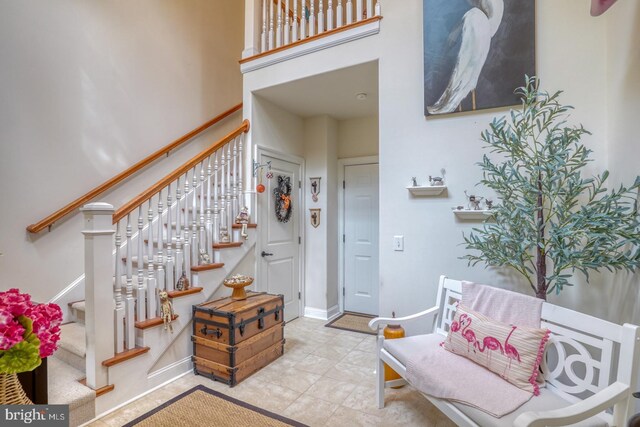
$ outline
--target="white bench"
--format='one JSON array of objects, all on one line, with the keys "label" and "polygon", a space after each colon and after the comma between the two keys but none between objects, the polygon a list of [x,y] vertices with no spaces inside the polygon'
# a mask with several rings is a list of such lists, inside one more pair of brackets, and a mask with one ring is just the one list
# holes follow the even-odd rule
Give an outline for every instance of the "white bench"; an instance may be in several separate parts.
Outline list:
[{"label": "white bench", "polygon": [[[640,351],[640,327],[628,324],[622,326],[545,302],[542,308],[542,326],[552,331],[541,367],[546,384],[539,394],[513,413],[498,419],[470,406],[425,395],[434,405],[459,426],[559,426],[577,423],[581,426],[626,426],[628,418],[632,415],[633,401],[632,393],[635,389]],[[393,352],[385,342],[381,329],[387,324],[406,324],[420,319],[442,337],[446,337],[455,312],[455,303],[461,299],[461,282],[441,276],[437,296],[437,306],[416,314],[401,318],[375,318],[368,325],[378,331],[377,348],[378,357],[376,395],[378,407],[384,408],[384,388],[406,383],[406,362],[422,338],[427,342],[430,335],[419,336],[403,341],[395,340]],[[383,362],[387,364],[403,378],[385,382]]]}]

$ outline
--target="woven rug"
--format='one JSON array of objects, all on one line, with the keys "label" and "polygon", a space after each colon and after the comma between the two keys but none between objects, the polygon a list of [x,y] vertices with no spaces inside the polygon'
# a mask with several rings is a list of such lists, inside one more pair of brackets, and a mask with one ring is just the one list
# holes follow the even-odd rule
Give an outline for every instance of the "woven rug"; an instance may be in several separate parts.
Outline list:
[{"label": "woven rug", "polygon": [[368,326],[369,321],[376,317],[370,315],[348,312],[344,312],[344,313],[324,326],[328,327],[373,335],[376,335],[376,332],[371,330]]},{"label": "woven rug", "polygon": [[142,427],[178,427],[209,426],[223,427],[258,426],[281,427],[289,426],[302,427],[307,427],[306,425],[243,402],[199,385],[187,391],[125,425],[125,427],[137,426]]}]

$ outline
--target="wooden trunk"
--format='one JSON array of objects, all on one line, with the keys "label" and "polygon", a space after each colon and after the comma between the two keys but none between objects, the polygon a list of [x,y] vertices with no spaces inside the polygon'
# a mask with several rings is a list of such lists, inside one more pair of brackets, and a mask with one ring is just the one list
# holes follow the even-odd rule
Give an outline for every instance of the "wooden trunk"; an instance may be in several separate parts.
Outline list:
[{"label": "wooden trunk", "polygon": [[247,300],[235,301],[228,297],[193,306],[193,360],[195,373],[223,382],[233,386],[246,378],[284,353],[283,295],[278,296],[261,293],[249,292]]}]

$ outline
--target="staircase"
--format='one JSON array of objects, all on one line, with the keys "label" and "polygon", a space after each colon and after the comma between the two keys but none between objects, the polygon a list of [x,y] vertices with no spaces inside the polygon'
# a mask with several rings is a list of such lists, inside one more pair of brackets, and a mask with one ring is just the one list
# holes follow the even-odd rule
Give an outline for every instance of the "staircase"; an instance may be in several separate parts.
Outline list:
[{"label": "staircase", "polygon": [[[220,285],[245,257],[255,253],[256,224],[247,224],[247,236],[241,236],[242,225],[234,223],[244,201],[242,133],[248,131],[248,121],[241,126],[142,193],[117,211],[107,204],[95,203],[85,206],[85,300],[67,301],[68,315],[61,329],[61,341],[49,367],[50,403],[70,404],[71,425],[79,425],[191,370],[191,326],[192,306],[229,292]],[[173,333],[163,327],[158,294],[161,290],[167,292],[173,304]],[[188,278],[190,285],[186,290],[177,283],[181,276]]]}]

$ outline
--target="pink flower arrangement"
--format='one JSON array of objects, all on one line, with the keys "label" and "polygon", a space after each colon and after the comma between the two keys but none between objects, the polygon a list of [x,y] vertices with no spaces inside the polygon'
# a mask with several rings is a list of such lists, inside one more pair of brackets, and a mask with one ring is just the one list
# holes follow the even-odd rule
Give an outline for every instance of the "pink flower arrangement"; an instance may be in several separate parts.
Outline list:
[{"label": "pink flower arrangement", "polygon": [[32,370],[41,363],[41,359],[52,355],[57,348],[57,343],[60,338],[60,325],[62,321],[62,313],[59,306],[55,304],[33,304],[30,295],[20,293],[18,289],[11,289],[0,293],[0,373],[14,373]]}]

